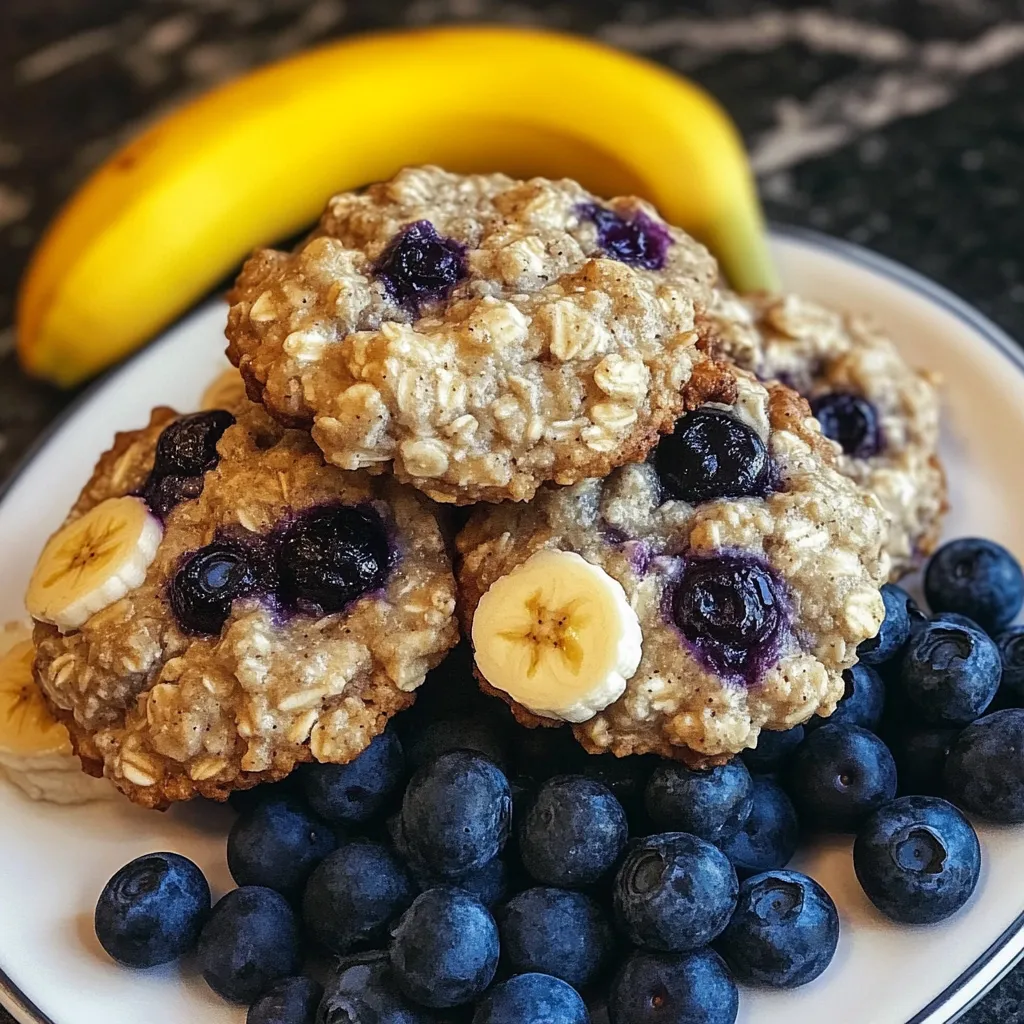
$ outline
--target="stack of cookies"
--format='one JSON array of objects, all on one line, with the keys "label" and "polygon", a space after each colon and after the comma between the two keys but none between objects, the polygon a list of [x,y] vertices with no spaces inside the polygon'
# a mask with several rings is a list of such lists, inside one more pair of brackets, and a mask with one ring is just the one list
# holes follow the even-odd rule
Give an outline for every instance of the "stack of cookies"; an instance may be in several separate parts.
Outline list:
[{"label": "stack of cookies", "polygon": [[792,297],[734,296],[719,285],[716,263],[707,250],[638,199],[599,200],[571,181],[515,181],[501,175],[462,176],[420,167],[330,202],[315,232],[293,252],[259,251],[246,263],[230,296],[228,356],[241,373],[199,414],[156,409],[148,427],[119,435],[40,559],[26,602],[35,619],[36,678],[88,770],[106,775],[134,802],[153,807],[281,779],[302,761],[348,763],[368,745],[463,635],[470,638],[480,685],[531,727],[565,726],[591,753],[655,753],[696,765],[716,764],[757,743],[758,735],[833,712],[861,642],[875,635],[884,615],[879,586],[911,568],[935,545],[945,504],[935,383],[910,369],[877,328]]}]

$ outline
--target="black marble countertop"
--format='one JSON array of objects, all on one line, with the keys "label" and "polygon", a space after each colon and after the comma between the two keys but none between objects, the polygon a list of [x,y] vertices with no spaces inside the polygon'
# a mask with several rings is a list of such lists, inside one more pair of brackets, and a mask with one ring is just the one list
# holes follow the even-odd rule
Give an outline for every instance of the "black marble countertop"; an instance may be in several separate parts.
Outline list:
[{"label": "black marble countertop", "polygon": [[[15,288],[31,248],[59,203],[111,150],[166,108],[242,70],[320,40],[365,29],[481,19],[545,25],[587,33],[661,62],[704,83],[733,114],[747,139],[770,217],[847,237],[902,261],[960,293],[1017,337],[1024,337],[1024,267],[1019,240],[1024,164],[1024,5],[1018,0],[838,0],[813,7],[789,0],[630,0],[185,0],[0,0],[0,480],[71,397],[22,376],[13,357],[12,305]],[[1024,971],[1021,967],[963,1019],[968,1024],[1024,1023]]]}]

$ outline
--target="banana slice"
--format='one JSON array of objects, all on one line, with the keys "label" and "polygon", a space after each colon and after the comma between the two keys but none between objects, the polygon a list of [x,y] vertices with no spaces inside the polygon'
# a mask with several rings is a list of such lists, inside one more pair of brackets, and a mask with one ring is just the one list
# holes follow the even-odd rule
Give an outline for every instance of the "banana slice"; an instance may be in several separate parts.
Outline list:
[{"label": "banana slice", "polygon": [[231,409],[246,397],[246,391],[244,382],[238,369],[230,368],[225,370],[207,386],[202,395],[200,405],[200,410]]},{"label": "banana slice", "polygon": [[34,647],[30,638],[19,642],[0,659],[0,764],[24,767],[28,757],[34,767],[45,769],[59,769],[64,759],[72,754],[71,742],[66,729],[52,717],[43,697],[33,678]]},{"label": "banana slice", "polygon": [[476,663],[485,680],[537,715],[576,723],[586,721],[620,697],[639,664],[642,652],[642,629],[621,585],[601,569],[572,552],[547,550],[538,552],[506,576],[496,581],[480,601],[471,624]]},{"label": "banana slice", "polygon": [[160,522],[150,514],[145,503],[139,498],[127,496],[103,501],[81,517],[72,521],[51,537],[37,562],[26,596],[26,607],[33,618],[56,625],[62,632],[78,628],[94,614],[118,600],[144,581],[147,569],[155,557],[163,532]]}]

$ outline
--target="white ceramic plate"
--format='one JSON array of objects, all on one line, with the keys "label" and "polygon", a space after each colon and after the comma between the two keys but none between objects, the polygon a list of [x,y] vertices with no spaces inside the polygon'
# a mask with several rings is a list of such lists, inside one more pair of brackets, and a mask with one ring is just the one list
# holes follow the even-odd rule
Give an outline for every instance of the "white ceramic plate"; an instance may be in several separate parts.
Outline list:
[{"label": "white ceramic plate", "polygon": [[[157,814],[117,803],[69,809],[33,804],[8,785],[0,785],[0,999],[20,1020],[34,1024],[241,1024],[245,1010],[226,1006],[208,991],[189,965],[136,973],[116,967],[101,951],[92,932],[93,902],[108,877],[132,857],[155,850],[175,850],[193,858],[204,868],[217,896],[231,886],[223,847],[231,813],[205,804]],[[872,313],[898,338],[910,361],[939,371],[946,377],[948,426],[943,448],[951,480],[950,536],[969,533],[992,537],[1024,556],[1024,493],[1016,452],[1024,431],[1024,356],[1005,335],[966,305],[919,276],[860,249],[808,234],[777,232],[773,241],[786,285],[816,299]],[[997,980],[1024,952],[1024,831],[982,827],[984,866],[980,885],[969,906],[949,922],[934,927],[896,928],[877,915],[860,890],[852,869],[849,840],[836,838],[800,854],[795,864],[823,882],[840,908],[843,932],[835,962],[818,981],[792,994],[743,991],[740,1021],[755,1024],[937,1024],[951,1020]],[[192,409],[206,383],[222,368],[224,307],[214,304],[200,309],[89,393],[25,464],[0,503],[0,622],[22,616],[21,598],[34,560],[48,534],[57,526],[115,431],[143,424],[156,403]]]}]

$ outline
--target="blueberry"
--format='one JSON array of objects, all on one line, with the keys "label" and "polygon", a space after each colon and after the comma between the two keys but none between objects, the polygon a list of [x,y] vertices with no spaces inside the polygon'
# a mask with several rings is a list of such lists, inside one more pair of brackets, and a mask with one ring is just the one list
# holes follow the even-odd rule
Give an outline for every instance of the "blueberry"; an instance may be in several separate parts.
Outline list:
[{"label": "blueberry", "polygon": [[1024,709],[1006,709],[987,715],[968,726],[960,733],[947,758],[944,773],[946,788],[952,799],[965,810],[987,820],[1003,823],[1024,823]]},{"label": "blueberry", "polygon": [[804,739],[805,730],[802,724],[783,731],[774,731],[762,729],[757,738],[757,746],[743,751],[740,756],[750,771],[758,773],[774,772],[783,768],[792,754]]},{"label": "blueberry", "polygon": [[741,879],[761,872],[785,867],[795,854],[799,843],[799,823],[795,809],[782,787],[770,777],[756,775],[753,779],[753,797],[751,811],[738,833],[718,844],[720,849],[726,854]]},{"label": "blueberry", "polygon": [[835,905],[825,890],[811,878],[795,871],[777,870],[753,876],[742,883],[735,912],[718,942],[718,948],[739,981],[776,988],[794,988],[809,983],[825,970],[834,956],[839,939],[839,919]]},{"label": "blueberry", "polygon": [[200,869],[192,861],[173,853],[154,853],[137,858],[120,869],[107,883],[101,893],[95,909],[95,933],[104,950],[116,961],[128,967],[146,968],[174,961],[194,947],[211,904],[210,889]]},{"label": "blueberry", "polygon": [[911,598],[903,588],[887,582],[881,588],[880,592],[883,599],[885,614],[877,635],[864,641],[858,646],[857,653],[860,664],[874,666],[887,662],[900,653],[910,636],[911,624],[909,609]]},{"label": "blueberry", "polygon": [[1017,625],[1003,631],[994,638],[1001,657],[1002,672],[999,695],[1006,706],[1020,707],[1024,705],[1024,626]]},{"label": "blueberry", "polygon": [[445,753],[459,749],[476,751],[504,769],[509,762],[509,724],[492,714],[463,713],[446,715],[427,722],[409,739],[407,750],[408,763],[414,770]]},{"label": "blueberry", "polygon": [[246,1024],[315,1024],[317,1011],[323,994],[322,986],[311,978],[296,976],[283,979],[272,986],[250,1006],[246,1019]]},{"label": "blueberry", "polygon": [[297,797],[298,793],[296,784],[298,777],[296,773],[276,782],[265,783],[243,790],[235,790],[230,793],[227,802],[240,815],[273,798]]},{"label": "blueberry", "polygon": [[383,586],[389,574],[391,553],[387,529],[379,514],[369,506],[332,505],[314,508],[290,523],[281,533],[277,547],[277,564],[279,579],[279,594],[287,604],[296,607],[311,606],[325,613],[338,612],[362,596]]},{"label": "blueberry", "polygon": [[654,463],[661,483],[668,495],[692,504],[727,497],[764,496],[771,488],[771,463],[766,446],[755,430],[726,411],[704,407],[689,413],[676,423],[673,433],[662,439],[655,452]]},{"label": "blueberry", "polygon": [[656,768],[647,785],[644,796],[647,813],[658,830],[687,832],[714,844],[735,834],[745,822],[752,806],[753,786],[748,769],[738,758],[726,764],[701,771],[690,769],[681,764],[665,763]]},{"label": "blueberry", "polygon": [[266,564],[256,543],[247,546],[235,541],[216,541],[187,555],[177,569],[170,585],[170,604],[182,632],[197,635],[218,635],[230,615],[233,601],[259,592],[266,579]]},{"label": "blueberry", "polygon": [[599,247],[606,255],[629,265],[651,270],[661,269],[664,265],[668,251],[673,243],[672,236],[665,226],[656,222],[642,211],[637,211],[628,218],[594,203],[579,206],[580,216],[593,222],[597,227]]},{"label": "blueberry", "polygon": [[355,760],[343,765],[317,763],[303,766],[300,770],[302,790],[311,808],[323,819],[334,824],[362,824],[374,817],[384,806],[400,784],[404,774],[404,759],[402,745],[396,733],[389,728],[374,738],[369,745]]},{"label": "blueberry", "polygon": [[868,815],[895,796],[897,785],[896,769],[892,755],[881,739],[862,727],[841,724],[824,726],[810,733],[795,754],[787,770],[786,788],[804,825],[824,831],[854,831]]},{"label": "blueberry", "polygon": [[154,515],[163,521],[177,505],[199,497],[202,493],[205,479],[201,476],[187,477],[178,475],[160,476],[151,474],[139,493]]},{"label": "blueberry", "polygon": [[316,940],[334,952],[342,954],[384,940],[389,927],[412,903],[415,893],[414,883],[407,871],[388,848],[369,839],[359,838],[345,843],[322,861],[309,878],[302,898],[302,917],[308,931]]},{"label": "blueberry", "polygon": [[526,890],[513,897],[497,915],[503,961],[511,974],[516,974],[536,971],[559,978],[578,989],[591,985],[598,979],[613,949],[613,938],[611,926],[600,906],[594,899],[581,893],[562,889],[538,887]]},{"label": "blueberry", "polygon": [[618,757],[612,754],[599,755],[589,755],[581,763],[578,773],[607,787],[620,802],[630,818],[642,811],[644,792],[658,758],[636,755]]},{"label": "blueberry", "polygon": [[410,1002],[397,989],[394,976],[386,952],[341,966],[336,977],[328,984],[316,1018],[316,1024],[435,1024],[435,1017],[429,1011]]},{"label": "blueberry", "polygon": [[224,433],[235,421],[234,415],[224,410],[212,410],[184,416],[169,424],[162,432],[157,441],[153,471],[158,476],[173,476],[190,477],[199,476],[216,466],[219,460],[217,445]]},{"label": "blueberry", "polygon": [[409,225],[394,239],[378,261],[375,271],[393,301],[418,312],[423,303],[444,299],[467,272],[464,247],[455,240],[441,236],[429,220],[420,220]]},{"label": "blueberry", "polygon": [[566,981],[541,973],[525,973],[511,978],[495,986],[478,1005],[472,1019],[472,1024],[590,1024],[590,1017],[581,996]]},{"label": "blueberry", "polygon": [[981,862],[980,844],[973,828],[961,812],[945,800],[926,796],[907,796],[898,799],[875,812],[865,823],[855,841],[853,855],[856,874],[867,896],[882,913],[898,923],[927,924],[943,921],[961,908],[973,893],[979,878]]},{"label": "blueberry", "polygon": [[809,729],[817,728],[825,724],[846,724],[857,725],[874,732],[878,730],[883,714],[886,696],[885,685],[880,675],[872,668],[865,664],[858,663],[843,672],[844,695],[829,718],[814,717],[806,724]]},{"label": "blueberry", "polygon": [[1001,664],[998,647],[985,633],[957,622],[935,619],[916,631],[908,646],[901,665],[902,687],[917,716],[924,722],[932,724],[965,725],[979,717],[993,700],[1000,684]]},{"label": "blueberry", "polygon": [[948,754],[960,733],[959,729],[938,727],[925,727],[906,730],[893,737],[889,744],[897,766],[898,792],[902,795],[942,795],[944,791],[943,773]]},{"label": "blueberry", "polygon": [[678,627],[700,656],[714,671],[729,678],[755,683],[768,663],[776,659],[778,638],[784,627],[785,614],[782,598],[782,585],[764,564],[751,555],[735,554],[686,560],[672,600],[673,617]]},{"label": "blueberry", "polygon": [[[482,867],[459,878],[456,885],[477,898],[490,910],[505,900],[510,888],[510,870],[507,862],[501,858],[494,858]],[[433,888],[447,883],[442,879],[429,873],[413,869],[413,875],[421,889]]]},{"label": "blueberry", "polygon": [[924,580],[925,595],[932,612],[950,611],[962,613],[979,623],[986,630],[999,631],[1011,623],[1024,604],[1024,574],[1016,558],[1000,544],[978,538],[961,538],[943,545],[933,556],[926,569]]},{"label": "blueberry", "polygon": [[501,852],[507,840],[511,824],[511,795],[507,779],[493,762],[470,751],[457,750],[445,754],[420,768],[412,777],[402,801],[401,819],[404,836],[413,855],[434,874],[451,881],[481,868]]},{"label": "blueberry", "polygon": [[844,453],[854,458],[865,459],[879,454],[885,445],[876,409],[871,402],[861,396],[848,393],[837,392],[823,395],[813,399],[810,404],[813,414],[818,420],[823,434],[840,445]]},{"label": "blueberry", "polygon": [[300,963],[300,939],[298,918],[284,897],[272,889],[258,886],[244,886],[231,891],[216,904],[201,932],[197,952],[199,965],[207,983],[217,994],[230,1001],[249,1005],[278,980],[296,973]]},{"label": "blueberry", "polygon": [[499,939],[497,927],[490,913],[479,900],[462,890],[452,887],[437,887],[419,895],[394,930],[390,952],[390,959],[398,986],[408,997],[425,1006],[440,1008],[457,1006],[476,1000],[490,984],[498,967]]},{"label": "blueberry", "polygon": [[636,950],[629,956],[613,980],[608,999],[609,1024],[734,1024],[738,1016],[739,996],[737,987],[721,958],[712,950],[705,949],[683,954],[658,954]]},{"label": "blueberry", "polygon": [[708,944],[723,930],[736,904],[737,876],[727,857],[714,846],[689,834],[676,832],[647,837],[633,844],[615,878],[613,890],[614,913],[619,929],[636,945],[649,950],[667,952],[687,952]]},{"label": "blueberry", "polygon": [[612,869],[627,841],[628,829],[624,809],[606,786],[583,777],[566,775],[553,777],[542,785],[518,828],[518,845],[523,864],[529,874],[538,881],[548,885],[573,888],[595,883]]}]

